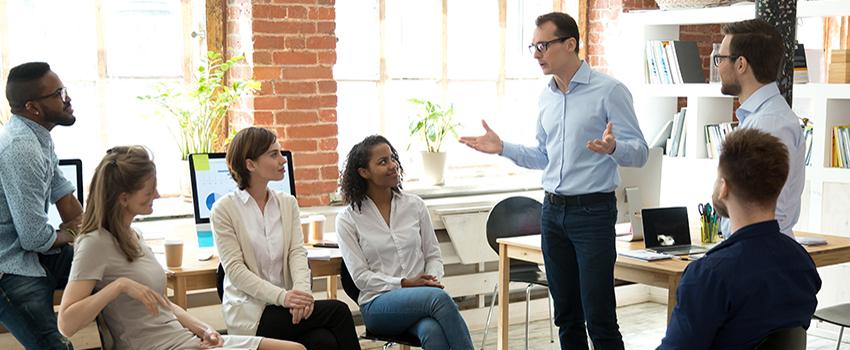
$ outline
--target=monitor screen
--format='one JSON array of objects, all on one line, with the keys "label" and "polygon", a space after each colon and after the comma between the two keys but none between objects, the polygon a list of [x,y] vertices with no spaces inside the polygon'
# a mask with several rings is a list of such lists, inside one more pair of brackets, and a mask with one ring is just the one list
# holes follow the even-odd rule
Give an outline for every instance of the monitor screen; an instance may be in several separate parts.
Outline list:
[{"label": "monitor screen", "polygon": [[654,208],[642,210],[642,217],[646,248],[652,248],[679,245],[691,245],[689,224],[686,207],[669,207],[667,208]]},{"label": "monitor screen", "polygon": [[[63,159],[59,161],[59,169],[64,177],[72,183],[75,187],[74,194],[82,205],[83,202],[83,193],[82,162],[78,159]],[[48,206],[48,223],[56,230],[62,222],[62,220],[56,207],[53,203]]]},{"label": "monitor screen", "polygon": [[[215,202],[224,195],[237,189],[237,185],[229,173],[225,158],[225,153],[210,153],[208,154],[192,154],[189,158],[190,174],[193,198],[194,214],[196,224],[204,224],[209,223],[210,212]],[[281,151],[287,162],[287,166],[283,180],[268,183],[269,188],[295,196],[295,182],[293,174],[293,168],[292,155],[290,151]]]}]

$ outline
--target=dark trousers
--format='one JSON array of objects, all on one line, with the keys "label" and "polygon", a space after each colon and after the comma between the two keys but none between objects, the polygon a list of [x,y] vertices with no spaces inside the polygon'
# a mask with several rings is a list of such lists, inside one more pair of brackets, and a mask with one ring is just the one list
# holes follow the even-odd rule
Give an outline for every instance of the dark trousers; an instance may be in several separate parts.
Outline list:
[{"label": "dark trousers", "polygon": [[292,324],[292,317],[289,309],[276,305],[266,306],[260,320],[256,336],[272,338],[297,342],[303,345],[309,350],[358,350],[360,346],[350,311],[346,304],[336,300],[317,300],[314,304],[314,311],[308,319],[303,319],[297,324]]},{"label": "dark trousers", "polygon": [[542,246],[549,289],[554,301],[555,325],[559,327],[561,349],[588,349],[587,338],[588,332],[596,350],[623,349],[624,346],[617,322],[613,272],[616,259],[615,236],[615,226],[617,215],[616,200],[612,195],[610,200],[597,201],[591,204],[577,203],[552,203],[548,198],[544,201],[541,226],[542,232]]},{"label": "dark trousers", "polygon": [[69,340],[59,333],[57,326],[57,320],[53,307],[53,292],[66,286],[73,256],[73,248],[67,245],[62,248],[58,254],[44,255],[39,255],[40,262],[46,272],[46,277],[32,277],[8,274],[4,274],[0,280],[0,321],[26,349],[73,349],[72,345]]}]

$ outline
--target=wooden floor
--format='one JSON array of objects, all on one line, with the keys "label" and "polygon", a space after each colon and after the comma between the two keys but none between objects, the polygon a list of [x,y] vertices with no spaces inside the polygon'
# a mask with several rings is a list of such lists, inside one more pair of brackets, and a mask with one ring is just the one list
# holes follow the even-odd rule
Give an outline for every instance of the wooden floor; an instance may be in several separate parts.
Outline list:
[{"label": "wooden floor", "polygon": [[[655,349],[663,338],[666,327],[666,306],[661,304],[647,302],[618,308],[618,315],[619,324],[624,338],[626,349],[632,350]],[[530,324],[529,349],[538,350],[549,350],[560,349],[557,339],[557,329],[555,329],[555,343],[549,343],[549,329],[547,321],[538,321]],[[95,328],[91,327],[72,338],[76,349],[97,349],[99,344]],[[809,333],[807,349],[826,350],[835,349],[835,341],[822,338]],[[510,331],[510,349],[524,349],[524,327],[515,324]],[[22,349],[9,333],[0,334],[0,349]],[[496,330],[494,321],[487,339],[486,349],[495,349]],[[210,313],[221,312],[216,308],[192,308],[192,313],[202,318],[204,313]],[[483,334],[483,330],[473,330],[472,336],[476,349],[480,349]],[[363,349],[380,349],[383,344],[362,341]]]}]

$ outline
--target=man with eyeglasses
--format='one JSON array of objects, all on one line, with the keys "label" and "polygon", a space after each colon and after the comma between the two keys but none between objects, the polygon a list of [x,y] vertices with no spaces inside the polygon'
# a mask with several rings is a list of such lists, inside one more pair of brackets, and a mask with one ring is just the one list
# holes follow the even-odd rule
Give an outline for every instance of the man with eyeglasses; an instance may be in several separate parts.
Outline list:
[{"label": "man with eyeglasses", "polygon": [[[776,218],[783,234],[794,237],[792,229],[799,219],[801,208],[801,200],[805,179],[805,142],[799,120],[780,93],[776,80],[783,59],[784,45],[780,34],[774,26],[761,19],[753,19],[723,25],[721,29],[724,36],[718,54],[712,58],[712,63],[716,65],[721,78],[721,92],[726,95],[737,96],[742,105],[735,111],[740,127],[755,128],[779,138],[789,151],[789,173],[776,206]],[[725,237],[731,234],[728,219],[722,218],[721,229]]]},{"label": "man with eyeglasses", "polygon": [[630,93],[622,83],[610,77],[592,70],[590,66],[579,58],[579,32],[575,20],[567,14],[555,12],[537,17],[533,43],[529,47],[544,73],[554,76],[540,96],[537,124],[537,144],[531,147],[505,142],[482,120],[486,133],[482,136],[461,138],[461,142],[481,152],[501,155],[524,167],[544,170],[542,182],[545,192],[542,219],[542,246],[549,288],[555,304],[555,323],[559,328],[560,346],[565,349],[588,349],[587,336],[588,332],[595,349],[623,349],[624,345],[617,323],[613,273],[616,256],[614,226],[617,220],[615,190],[619,182],[617,166],[643,167],[648,157],[648,148],[636,118]]},{"label": "man with eyeglasses", "polygon": [[[53,292],[66,286],[74,249],[67,244],[72,242],[81,221],[82,207],[74,195],[75,186],[64,177],[58,167],[58,162],[50,132],[56,125],[71,126],[76,121],[66,87],[46,62],[30,62],[11,68],[7,79],[6,96],[11,107],[12,116],[0,133],[0,295],[0,321],[26,349],[73,349],[70,341],[59,333],[53,307]],[[47,208],[54,202],[64,223],[57,229],[48,224]]]}]

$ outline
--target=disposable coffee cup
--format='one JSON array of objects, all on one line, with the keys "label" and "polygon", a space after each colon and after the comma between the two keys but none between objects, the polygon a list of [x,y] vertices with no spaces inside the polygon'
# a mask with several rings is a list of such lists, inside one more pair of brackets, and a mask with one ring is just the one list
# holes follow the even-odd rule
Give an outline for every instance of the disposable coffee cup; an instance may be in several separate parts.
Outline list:
[{"label": "disposable coffee cup", "polygon": [[303,241],[305,244],[309,242],[310,232],[311,229],[310,224],[311,222],[309,218],[302,218],[300,219],[301,225],[301,229],[303,237]]},{"label": "disposable coffee cup", "polygon": [[165,249],[166,265],[168,267],[178,267],[182,266],[183,254],[183,240],[166,240],[164,244]]},{"label": "disposable coffee cup", "polygon": [[323,239],[324,227],[324,223],[326,219],[324,215],[313,215],[309,217],[310,223],[310,240],[314,242],[322,241]]}]

